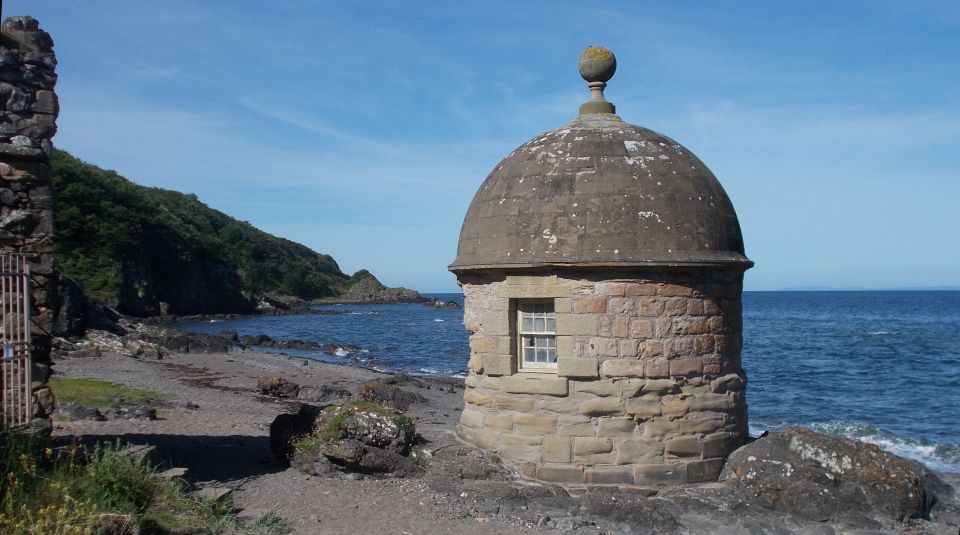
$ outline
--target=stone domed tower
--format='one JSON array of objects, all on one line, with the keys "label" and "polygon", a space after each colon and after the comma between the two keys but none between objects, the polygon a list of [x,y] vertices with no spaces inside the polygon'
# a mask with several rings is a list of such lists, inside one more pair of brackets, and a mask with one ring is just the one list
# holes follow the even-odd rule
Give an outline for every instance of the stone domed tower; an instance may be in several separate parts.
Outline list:
[{"label": "stone domed tower", "polygon": [[464,324],[473,333],[464,409],[457,431],[462,439],[510,461],[526,476],[571,486],[645,486],[716,480],[726,455],[747,439],[746,379],[740,363],[742,273],[754,264],[745,256],[740,227],[732,204],[712,172],[686,148],[662,134],[623,122],[602,92],[617,68],[613,54],[604,47],[588,47],[580,58],[580,72],[593,93],[573,122],[533,138],[506,157],[486,178],[469,206],[461,232],[456,260],[450,265],[465,293]]}]

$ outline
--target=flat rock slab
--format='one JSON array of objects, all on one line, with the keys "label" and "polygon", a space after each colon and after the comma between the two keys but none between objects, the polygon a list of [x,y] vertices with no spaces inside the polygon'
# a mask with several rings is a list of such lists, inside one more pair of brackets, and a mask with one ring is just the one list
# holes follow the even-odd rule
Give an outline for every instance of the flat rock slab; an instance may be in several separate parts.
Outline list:
[{"label": "flat rock slab", "polygon": [[189,469],[182,467],[175,467],[166,470],[162,472],[158,473],[158,476],[164,479],[178,479],[186,481],[188,477],[189,473]]},{"label": "flat rock slab", "polygon": [[160,464],[159,452],[156,446],[148,445],[132,445],[123,449],[120,453],[135,460],[140,460],[152,466],[156,466]]},{"label": "flat rock slab", "polygon": [[200,499],[206,499],[218,502],[222,501],[230,497],[234,490],[234,489],[226,487],[207,487],[194,491],[191,495]]}]

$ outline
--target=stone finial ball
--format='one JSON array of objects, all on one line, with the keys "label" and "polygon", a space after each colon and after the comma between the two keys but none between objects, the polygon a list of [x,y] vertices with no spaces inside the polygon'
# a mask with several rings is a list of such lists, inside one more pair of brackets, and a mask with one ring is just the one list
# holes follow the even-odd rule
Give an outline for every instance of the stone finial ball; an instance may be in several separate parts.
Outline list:
[{"label": "stone finial ball", "polygon": [[616,70],[616,58],[612,51],[605,47],[593,46],[589,46],[584,50],[579,59],[579,71],[582,78],[588,82],[606,82],[612,78]]}]

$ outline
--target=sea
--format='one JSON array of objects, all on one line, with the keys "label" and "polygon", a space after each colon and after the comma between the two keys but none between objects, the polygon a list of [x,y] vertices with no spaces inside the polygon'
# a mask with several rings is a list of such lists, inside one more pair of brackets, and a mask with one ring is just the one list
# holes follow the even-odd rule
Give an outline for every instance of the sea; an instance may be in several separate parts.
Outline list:
[{"label": "sea", "polygon": [[[919,461],[937,471],[960,472],[960,291],[792,291],[788,292],[745,292],[743,299],[744,340],[742,362],[749,379],[747,394],[751,435],[794,425],[873,443],[890,452]],[[439,308],[418,304],[318,305],[334,314],[247,317],[242,319],[179,324],[178,328],[209,333],[232,329],[242,335],[266,334],[277,340],[306,340],[339,346],[333,354],[309,350],[282,350],[288,354],[324,361],[353,364],[384,371],[402,371],[412,375],[465,377],[468,357],[468,333],[462,325],[462,308]],[[430,294],[434,298],[463,304],[462,294]]]}]

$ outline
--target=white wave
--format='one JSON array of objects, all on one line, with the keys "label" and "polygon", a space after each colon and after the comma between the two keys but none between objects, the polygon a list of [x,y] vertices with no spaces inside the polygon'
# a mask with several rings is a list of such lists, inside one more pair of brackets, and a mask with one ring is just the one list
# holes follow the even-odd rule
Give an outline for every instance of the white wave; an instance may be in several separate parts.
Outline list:
[{"label": "white wave", "polygon": [[347,356],[351,353],[345,349],[341,347],[337,347],[334,353],[336,356],[341,357],[345,357]]},{"label": "white wave", "polygon": [[446,320],[442,319],[436,319],[436,318],[432,320],[435,322],[443,322]]},{"label": "white wave", "polygon": [[[892,454],[917,461],[935,471],[960,473],[960,445],[930,443],[922,439],[900,437],[870,425],[838,421],[826,422],[800,425],[825,434],[854,439],[873,444]],[[751,437],[757,438],[766,431],[777,431],[795,424],[776,425],[771,426],[750,422],[748,431]]]},{"label": "white wave", "polygon": [[869,335],[878,336],[894,334],[892,332],[888,331],[870,331],[865,334]]},{"label": "white wave", "polygon": [[883,430],[869,425],[838,421],[818,423],[807,426],[815,430],[828,434],[850,438],[873,444],[886,451],[902,457],[918,461],[935,471],[954,472],[960,472],[960,450],[954,446],[936,444],[920,439],[899,437]]},{"label": "white wave", "polygon": [[463,379],[467,377],[467,373],[463,372],[456,372],[458,373],[451,374],[450,377]]},{"label": "white wave", "polygon": [[439,373],[439,371],[433,368],[423,367],[424,368],[419,368],[419,372],[420,372],[433,375]]}]

